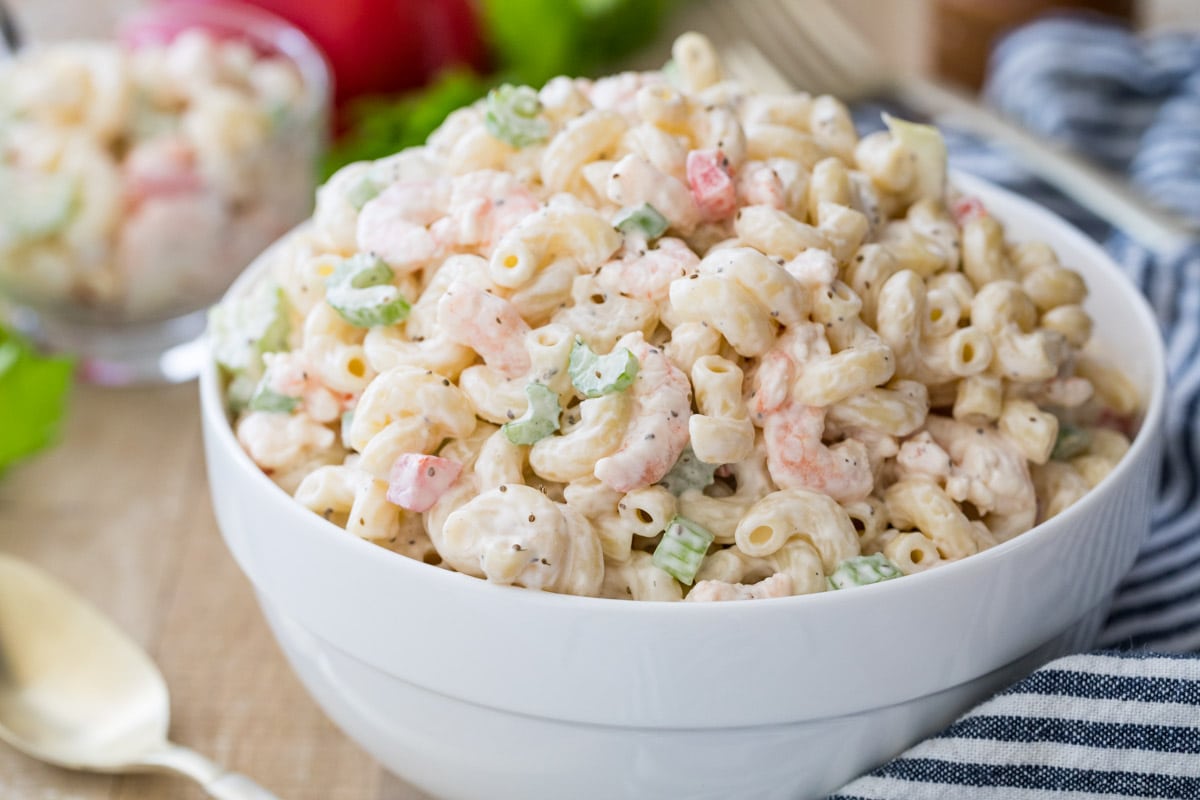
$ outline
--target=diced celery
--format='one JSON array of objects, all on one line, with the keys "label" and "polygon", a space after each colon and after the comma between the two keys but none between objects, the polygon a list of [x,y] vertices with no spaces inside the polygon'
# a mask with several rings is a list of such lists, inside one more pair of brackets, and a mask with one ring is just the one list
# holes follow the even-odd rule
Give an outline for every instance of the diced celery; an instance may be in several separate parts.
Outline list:
[{"label": "diced celery", "polygon": [[684,89],[683,81],[680,69],[678,63],[670,58],[661,69],[662,74],[668,84],[677,89]]},{"label": "diced celery", "polygon": [[350,410],[343,413],[340,420],[340,436],[342,444],[348,451],[353,449],[349,443],[350,439],[349,432],[353,422],[354,414],[354,410]]},{"label": "diced celery", "polygon": [[669,523],[653,554],[652,563],[686,585],[691,585],[694,581],[697,572],[715,538],[712,533],[698,524],[684,517],[676,515]]},{"label": "diced celery", "polygon": [[550,126],[547,120],[539,116],[542,107],[535,90],[527,86],[516,86],[505,84],[488,92],[484,121],[486,129],[494,137],[516,148],[520,148],[546,141],[550,132]]},{"label": "diced celery", "polygon": [[345,195],[347,202],[357,210],[361,211],[368,201],[374,198],[385,188],[383,184],[375,179],[369,174],[364,174],[352,183],[346,191]]},{"label": "diced celery", "polygon": [[1065,423],[1060,423],[1056,440],[1051,457],[1056,460],[1068,460],[1086,452],[1091,442],[1091,434],[1087,430]]},{"label": "diced celery", "polygon": [[904,574],[881,553],[867,556],[858,556],[842,561],[828,579],[828,587],[832,590],[843,589],[876,583],[900,577]]},{"label": "diced celery", "polygon": [[296,409],[300,402],[299,398],[284,395],[267,388],[261,381],[250,399],[248,405],[249,410],[277,413],[290,413]]},{"label": "diced celery", "polygon": [[702,490],[713,483],[716,466],[702,461],[696,456],[689,444],[684,450],[670,471],[658,482],[670,492],[677,497],[690,489]]},{"label": "diced celery", "polygon": [[520,445],[530,445],[553,434],[559,427],[561,411],[558,395],[543,384],[534,382],[526,385],[525,390],[529,403],[526,413],[521,417],[503,425],[501,429],[510,442]]},{"label": "diced celery", "polygon": [[640,234],[648,240],[654,240],[663,235],[669,226],[668,220],[649,203],[644,203],[640,206],[623,208],[614,219],[614,227],[626,234]]},{"label": "diced celery", "polygon": [[212,309],[209,315],[208,335],[214,360],[230,374],[231,378],[227,394],[234,408],[241,408],[249,402],[263,373],[263,353],[288,350],[289,312],[287,297],[278,286],[268,282],[263,282],[254,286],[245,294],[228,299]]},{"label": "diced celery", "polygon": [[597,355],[580,337],[576,337],[569,356],[568,372],[573,386],[586,397],[593,398],[624,390],[631,386],[638,372],[639,362],[628,348],[618,348],[604,356]]},{"label": "diced celery", "polygon": [[45,238],[56,234],[68,224],[77,211],[79,183],[75,177],[58,173],[29,173],[0,166],[0,223],[4,228],[5,237],[20,241]]},{"label": "diced celery", "polygon": [[366,253],[360,253],[342,261],[326,282],[326,301],[346,322],[357,327],[369,327],[393,325],[405,319],[409,313],[410,305],[395,285],[391,284],[393,273],[386,263],[374,256]]},{"label": "diced celery", "polygon": [[928,199],[941,200],[945,191],[947,168],[947,152],[943,137],[936,127],[907,121],[892,116],[884,112],[882,117],[892,136],[904,145],[914,154],[916,173],[914,200]]}]

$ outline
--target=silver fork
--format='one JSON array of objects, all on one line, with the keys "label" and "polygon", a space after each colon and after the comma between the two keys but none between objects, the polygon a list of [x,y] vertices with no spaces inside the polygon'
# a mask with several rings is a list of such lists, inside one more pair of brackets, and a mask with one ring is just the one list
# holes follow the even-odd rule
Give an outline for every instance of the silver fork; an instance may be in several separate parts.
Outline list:
[{"label": "silver fork", "polygon": [[932,117],[950,121],[981,136],[1009,147],[1029,170],[1102,219],[1119,228],[1152,251],[1170,257],[1194,242],[1200,234],[1200,225],[1150,205],[1126,183],[1066,150],[1034,135],[963,94],[917,76],[900,74],[884,65],[868,45],[827,0],[709,0],[694,11],[693,24],[712,38],[734,76],[782,90],[788,85],[814,93],[829,93],[848,101],[884,94]]}]

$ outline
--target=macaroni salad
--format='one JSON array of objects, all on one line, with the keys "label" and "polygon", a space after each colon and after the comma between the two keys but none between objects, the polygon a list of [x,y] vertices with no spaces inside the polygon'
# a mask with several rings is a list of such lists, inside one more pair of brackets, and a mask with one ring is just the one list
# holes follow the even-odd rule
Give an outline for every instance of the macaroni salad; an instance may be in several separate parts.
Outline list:
[{"label": "macaroni salad", "polygon": [[773,597],[843,589],[928,570],[994,546],[1061,512],[1100,482],[1129,446],[1140,398],[1129,380],[1084,349],[1091,334],[1083,281],[1040,242],[1007,243],[1000,223],[978,201],[947,188],[944,145],[934,128],[888,119],[890,130],[859,139],[843,104],[829,96],[759,94],[724,77],[709,41],[691,33],[677,39],[668,69],[592,80],[554,79],[542,89],[506,86],[450,116],[425,146],[341,170],[320,190],[313,222],[277,248],[261,281],[214,311],[210,327],[216,359],[226,372],[237,437],[254,462],[303,505],[351,533],[407,556],[502,584],[617,599],[706,601]]},{"label": "macaroni salad", "polygon": [[212,302],[261,249],[309,214],[320,124],[311,94],[290,59],[260,53],[247,41],[217,38],[197,28],[181,32],[169,43],[128,47],[112,42],[67,42],[23,53],[0,69],[0,286],[22,301],[41,307],[63,306],[107,320],[165,319]]}]

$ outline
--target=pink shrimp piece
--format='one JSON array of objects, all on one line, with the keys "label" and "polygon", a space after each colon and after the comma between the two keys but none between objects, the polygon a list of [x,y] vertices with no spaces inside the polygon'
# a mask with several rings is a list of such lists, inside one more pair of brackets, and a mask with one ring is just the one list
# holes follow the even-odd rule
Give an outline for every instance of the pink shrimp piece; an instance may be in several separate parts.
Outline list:
[{"label": "pink shrimp piece", "polygon": [[951,472],[945,483],[946,494],[958,502],[970,501],[980,512],[985,512],[984,523],[1002,542],[1027,529],[1034,524],[1037,510],[1036,493],[1026,460],[1010,441],[993,427],[974,426],[943,416],[931,414],[925,419],[925,429],[948,454],[952,463]]},{"label": "pink shrimp piece", "polygon": [[584,90],[594,108],[609,110],[628,116],[637,114],[636,96],[639,90],[644,86],[662,83],[662,78],[647,72],[634,72],[630,71],[600,78]]},{"label": "pink shrimp piece", "polygon": [[950,208],[956,224],[961,228],[971,221],[988,215],[988,211],[979,198],[975,196],[964,195],[955,200]]},{"label": "pink shrimp piece", "polygon": [[598,460],[593,474],[611,490],[623,492],[655,483],[663,478],[679,458],[689,440],[688,423],[691,413],[691,386],[687,376],[668,360],[662,350],[647,343],[639,331],[623,336],[616,346],[628,348],[639,361],[639,372],[630,389],[633,404],[631,422],[619,447],[613,454]]},{"label": "pink shrimp piece", "polygon": [[606,194],[609,200],[620,206],[638,206],[647,202],[667,219],[671,228],[685,234],[692,232],[701,221],[702,214],[696,203],[689,186],[673,176],[665,173],[645,159],[637,155],[629,154],[613,167],[606,188]]},{"label": "pink shrimp piece", "polygon": [[204,183],[196,168],[196,155],[193,147],[180,137],[148,141],[130,150],[123,165],[124,189],[127,203],[131,209],[136,209],[145,201],[155,198],[185,194],[202,190]]},{"label": "pink shrimp piece", "polygon": [[690,190],[703,218],[707,221],[714,222],[729,218],[737,207],[737,193],[729,161],[719,148],[703,150],[693,150],[688,152],[686,164],[686,173]]},{"label": "pink shrimp piece", "polygon": [[793,592],[793,581],[787,573],[775,573],[775,574],[755,584],[730,583],[718,580],[703,580],[696,583],[686,596],[685,601],[706,602],[773,598],[791,596]]},{"label": "pink shrimp piece", "polygon": [[773,413],[790,401],[792,387],[801,370],[801,365],[815,355],[828,356],[830,349],[821,324],[803,324],[790,328],[779,337],[774,347],[762,356],[753,378],[755,389],[750,405],[760,425],[769,414]]},{"label": "pink shrimp piece", "polygon": [[452,247],[482,246],[489,247],[525,217],[541,208],[541,203],[518,178],[508,173],[489,170],[481,170],[454,178],[447,214],[431,226],[431,233],[439,243]]},{"label": "pink shrimp piece", "polygon": [[531,329],[511,303],[476,286],[464,279],[458,278],[451,283],[438,303],[437,323],[445,331],[449,340],[473,349],[481,355],[488,366],[509,378],[516,378],[526,374],[532,365],[523,338]]},{"label": "pink shrimp piece", "polygon": [[431,180],[408,181],[392,185],[365,205],[359,215],[357,225],[357,242],[361,250],[373,253],[400,272],[411,272],[423,267],[443,253],[443,248],[426,227],[442,216],[449,199],[450,179],[440,178]]},{"label": "pink shrimp piece", "polygon": [[319,379],[314,371],[310,370],[302,351],[263,354],[267,369],[267,388],[276,393],[287,397],[300,398],[305,412],[309,417],[320,422],[334,422],[346,408],[348,396],[326,387]]},{"label": "pink shrimp piece", "polygon": [[700,258],[681,240],[671,237],[659,240],[656,248],[640,252],[627,253],[623,259],[610,261],[601,268],[598,277],[600,284],[610,291],[659,304],[665,304],[669,297],[669,289],[671,281],[695,274]]},{"label": "pink shrimp piece", "polygon": [[865,498],[872,490],[874,481],[867,448],[859,441],[849,440],[830,447],[822,442],[825,412],[823,408],[790,402],[766,417],[763,428],[769,474],[777,485],[784,489],[802,488],[825,493],[841,503]]},{"label": "pink shrimp piece", "polygon": [[748,162],[737,177],[736,185],[738,202],[742,205],[764,205],[786,211],[787,203],[785,187],[778,173],[769,164],[762,162]]},{"label": "pink shrimp piece", "polygon": [[389,502],[411,511],[424,512],[433,506],[438,500],[457,480],[462,470],[462,465],[456,461],[420,453],[405,453],[398,457],[390,470],[386,497]]}]

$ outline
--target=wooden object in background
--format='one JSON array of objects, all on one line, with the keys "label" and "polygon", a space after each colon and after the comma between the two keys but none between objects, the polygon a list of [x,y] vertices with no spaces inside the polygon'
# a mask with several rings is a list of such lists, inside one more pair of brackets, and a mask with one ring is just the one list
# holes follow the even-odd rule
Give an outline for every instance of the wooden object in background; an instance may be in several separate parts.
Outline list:
[{"label": "wooden object in background", "polygon": [[975,90],[982,86],[986,73],[987,60],[993,45],[1009,30],[1044,15],[1062,11],[1088,11],[1105,15],[1127,23],[1133,23],[1137,3],[1133,0],[934,0],[933,29],[933,67],[940,76]]}]

